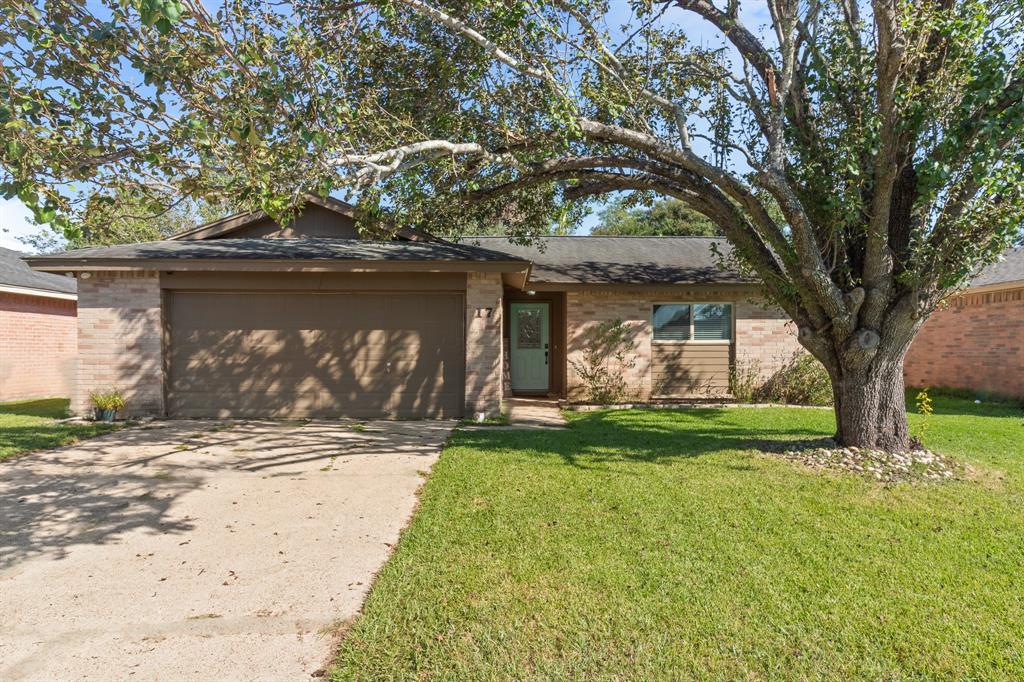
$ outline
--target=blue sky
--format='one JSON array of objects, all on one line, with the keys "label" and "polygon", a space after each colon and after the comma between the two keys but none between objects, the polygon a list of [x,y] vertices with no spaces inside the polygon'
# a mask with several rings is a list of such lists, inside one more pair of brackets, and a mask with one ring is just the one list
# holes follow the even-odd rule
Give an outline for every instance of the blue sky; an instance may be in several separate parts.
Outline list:
[{"label": "blue sky", "polygon": [[35,233],[48,228],[37,226],[31,224],[29,211],[18,199],[0,200],[0,247],[25,251],[30,250],[18,241],[17,237]]},{"label": "blue sky", "polygon": [[[19,250],[28,251],[29,247],[19,241],[19,237],[39,233],[49,228],[32,224],[29,212],[19,200],[15,198],[10,200],[0,200],[0,246]],[[664,20],[674,22],[683,27],[694,42],[706,46],[717,47],[722,44],[721,36],[709,25],[694,17],[691,13],[676,9],[670,9]],[[747,0],[741,7],[741,14],[749,29],[759,32],[765,28],[769,20],[765,3],[760,0]],[[631,14],[628,0],[611,0],[611,10],[608,22],[614,27],[628,21]],[[579,234],[588,234],[597,221],[598,208],[585,219]]]}]

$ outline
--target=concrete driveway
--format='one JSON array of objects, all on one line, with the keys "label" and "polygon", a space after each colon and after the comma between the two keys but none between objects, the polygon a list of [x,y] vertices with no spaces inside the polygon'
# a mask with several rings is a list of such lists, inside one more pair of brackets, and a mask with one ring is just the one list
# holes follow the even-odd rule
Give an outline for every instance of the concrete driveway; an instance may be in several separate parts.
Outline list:
[{"label": "concrete driveway", "polygon": [[172,422],[155,422],[60,449],[26,456],[0,466],[0,679],[193,680],[304,680],[327,665],[339,632],[358,611],[375,574],[383,564],[415,507],[417,492],[452,429],[453,422]]}]

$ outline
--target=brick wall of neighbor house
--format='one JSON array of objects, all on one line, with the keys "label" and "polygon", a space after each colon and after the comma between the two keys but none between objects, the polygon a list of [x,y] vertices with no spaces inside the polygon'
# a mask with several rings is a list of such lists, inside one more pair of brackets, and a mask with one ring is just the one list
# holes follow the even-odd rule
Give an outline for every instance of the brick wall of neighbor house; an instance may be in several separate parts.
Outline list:
[{"label": "brick wall of neighbor house", "polygon": [[78,414],[90,413],[89,393],[94,390],[118,389],[125,395],[126,407],[123,414],[129,416],[162,416],[164,412],[163,381],[161,290],[158,273],[92,273],[88,278],[78,277],[78,350],[77,383],[71,409]]},{"label": "brick wall of neighbor house", "polygon": [[923,326],[909,349],[904,366],[905,382],[910,387],[951,387],[1024,398],[1024,287],[1008,290],[978,293],[967,292],[947,302],[946,307],[933,313]]},{"label": "brick wall of neighbor house", "polygon": [[69,300],[0,292],[0,402],[51,397],[70,397],[73,386],[77,343],[76,302]]},{"label": "brick wall of neighbor house", "polygon": [[480,412],[493,416],[499,414],[502,397],[502,305],[503,287],[501,275],[497,273],[468,273],[466,293],[466,351],[465,374],[466,412],[468,417]]},{"label": "brick wall of neighbor house", "polygon": [[622,373],[627,383],[627,400],[649,400],[652,394],[652,305],[656,303],[677,302],[732,302],[734,306],[735,326],[735,350],[737,357],[757,361],[764,376],[770,375],[780,365],[802,349],[797,342],[793,325],[781,311],[755,303],[751,293],[731,290],[703,290],[691,293],[676,290],[631,292],[630,291],[571,291],[567,295],[567,397],[571,400],[585,400],[585,387],[573,367],[573,363],[582,361],[591,329],[602,322],[619,319],[625,322],[631,330],[634,345],[631,367],[613,367],[612,371]]}]

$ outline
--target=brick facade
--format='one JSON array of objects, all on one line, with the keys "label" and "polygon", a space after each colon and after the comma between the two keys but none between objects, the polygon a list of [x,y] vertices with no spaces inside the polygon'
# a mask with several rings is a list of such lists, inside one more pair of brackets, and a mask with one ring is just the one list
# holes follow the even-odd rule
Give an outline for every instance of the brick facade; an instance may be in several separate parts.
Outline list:
[{"label": "brick facade", "polygon": [[84,415],[90,413],[89,395],[91,391],[116,388],[124,394],[127,406],[120,416],[162,416],[164,411],[163,368],[163,322],[159,273],[128,273],[106,272],[78,278],[78,350],[77,382],[72,401],[72,412]]},{"label": "brick facade", "polygon": [[582,400],[585,396],[585,388],[572,364],[582,361],[591,329],[602,322],[619,319],[626,323],[632,333],[633,348],[631,365],[624,368],[612,367],[612,372],[621,372],[626,379],[627,400],[648,401],[652,394],[652,307],[654,303],[687,302],[732,302],[735,325],[734,355],[744,361],[757,361],[761,375],[766,378],[796,353],[804,351],[797,341],[793,325],[781,311],[758,303],[753,292],[726,289],[681,291],[673,290],[602,291],[595,289],[588,291],[572,291],[567,294],[567,397],[571,400]]},{"label": "brick facade", "polygon": [[741,365],[755,370],[764,379],[768,379],[795,355],[807,352],[798,342],[796,324],[789,319],[782,310],[772,306],[747,299],[740,299],[735,302],[735,331],[737,342],[735,348],[735,361]]},{"label": "brick facade", "polygon": [[569,400],[576,401],[585,399],[585,386],[574,367],[574,363],[582,363],[592,330],[603,321],[622,320],[628,327],[633,348],[627,359],[627,367],[610,366],[612,374],[621,374],[625,379],[627,395],[626,399],[632,401],[649,399],[651,392],[651,300],[661,301],[662,297],[648,298],[641,293],[593,290],[588,291],[571,291],[567,293],[566,306],[567,364],[566,393]]},{"label": "brick facade", "polygon": [[466,291],[466,345],[465,379],[466,415],[470,417],[481,411],[491,417],[500,411],[503,391],[502,372],[503,345],[502,322],[502,309],[503,285],[501,275],[497,273],[468,273]]},{"label": "brick facade", "polygon": [[968,291],[948,301],[943,309],[937,310],[924,324],[909,349],[904,366],[905,382],[909,387],[949,387],[1024,398],[1024,287],[1006,290],[974,293]]},{"label": "brick facade", "polygon": [[[73,394],[72,410],[83,415],[90,411],[88,393],[113,387],[123,391],[127,402],[126,416],[164,415],[163,316],[159,275],[155,273],[93,273],[90,277],[79,280],[77,385]],[[801,349],[783,313],[757,305],[750,290],[662,290],[606,291],[596,290],[567,292],[566,303],[567,347],[567,391],[569,399],[581,399],[583,387],[571,365],[582,358],[589,330],[602,321],[621,319],[632,329],[634,346],[632,366],[621,369],[626,378],[630,400],[648,400],[651,396],[652,335],[651,306],[656,302],[730,302],[734,305],[736,358],[757,361],[766,376]],[[469,273],[466,280],[465,355],[465,400],[467,416],[482,412],[488,415],[498,414],[503,396],[502,277],[497,273]]]},{"label": "brick facade", "polygon": [[0,402],[55,397],[67,397],[71,395],[74,379],[77,349],[76,302],[73,300],[0,292]]}]

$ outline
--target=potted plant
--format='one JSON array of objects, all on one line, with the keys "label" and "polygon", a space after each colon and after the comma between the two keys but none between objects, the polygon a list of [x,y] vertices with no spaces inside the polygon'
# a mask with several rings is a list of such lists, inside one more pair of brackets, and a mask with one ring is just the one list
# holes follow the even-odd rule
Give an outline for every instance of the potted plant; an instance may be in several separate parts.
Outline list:
[{"label": "potted plant", "polygon": [[125,405],[125,401],[121,393],[116,389],[111,389],[107,391],[94,391],[90,393],[90,401],[94,408],[94,417],[96,421],[112,422],[114,419],[118,410],[122,409]]}]

